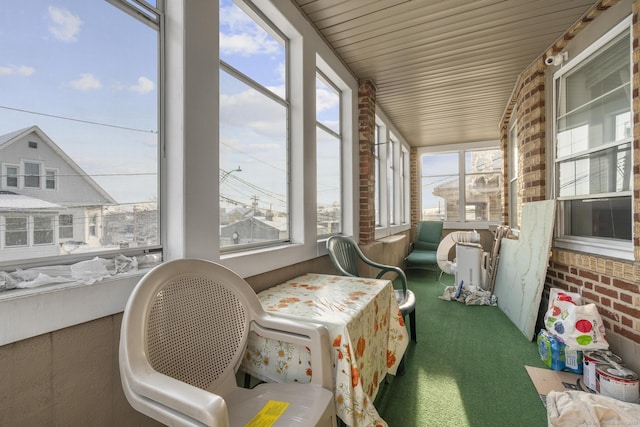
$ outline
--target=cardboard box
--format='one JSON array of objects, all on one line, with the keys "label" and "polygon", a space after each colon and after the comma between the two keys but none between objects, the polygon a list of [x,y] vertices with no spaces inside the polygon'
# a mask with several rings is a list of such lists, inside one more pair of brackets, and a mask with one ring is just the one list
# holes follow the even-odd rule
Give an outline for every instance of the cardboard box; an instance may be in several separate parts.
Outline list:
[{"label": "cardboard box", "polygon": [[546,397],[549,392],[554,391],[564,391],[575,390],[589,392],[591,391],[584,384],[582,375],[561,371],[557,371],[545,368],[538,368],[524,365],[539,395],[542,402],[546,408]]}]

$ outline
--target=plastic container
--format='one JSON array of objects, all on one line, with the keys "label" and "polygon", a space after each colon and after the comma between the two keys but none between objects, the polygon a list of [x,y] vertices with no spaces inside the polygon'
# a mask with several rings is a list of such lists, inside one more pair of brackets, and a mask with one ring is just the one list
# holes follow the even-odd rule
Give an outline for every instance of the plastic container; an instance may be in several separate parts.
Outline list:
[{"label": "plastic container", "polygon": [[546,366],[553,370],[566,371],[578,374],[583,374],[583,356],[582,351],[568,349],[565,344],[558,340],[545,329],[543,329],[538,333],[537,340],[539,356]]}]

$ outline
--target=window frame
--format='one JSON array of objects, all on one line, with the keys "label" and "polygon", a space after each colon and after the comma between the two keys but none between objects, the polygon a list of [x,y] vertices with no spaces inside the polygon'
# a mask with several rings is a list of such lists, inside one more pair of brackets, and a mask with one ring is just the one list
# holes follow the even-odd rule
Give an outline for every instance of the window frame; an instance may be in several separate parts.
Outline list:
[{"label": "window frame", "polygon": [[[401,171],[408,171],[409,159],[401,157],[401,152],[409,153],[411,148],[381,109],[376,105],[375,125],[377,137],[373,148],[374,152],[374,177],[376,181],[374,188],[378,188],[378,204],[374,203],[376,223],[375,234],[375,239],[381,239],[401,232],[410,229],[410,209],[403,210],[403,206],[407,206],[410,199],[409,195],[410,187],[408,180],[400,177]],[[405,169],[400,165],[401,160],[406,162]]]},{"label": "window frame", "polygon": [[[480,151],[498,150],[502,152],[500,145],[500,141],[496,140],[491,141],[485,141],[456,144],[456,149],[451,149],[451,146],[442,146],[422,147],[418,148],[418,176],[420,188],[422,188],[422,182],[424,175],[422,168],[423,163],[422,158],[426,155],[449,154],[457,153],[459,166],[458,179],[458,186],[460,197],[458,207],[460,221],[443,220],[443,228],[448,229],[484,229],[501,224],[501,219],[499,218],[494,221],[471,221],[466,219],[465,208],[466,204],[466,179],[465,154],[469,152]],[[422,190],[418,191],[419,220],[422,220]],[[499,187],[501,194],[503,191],[502,181],[503,179],[501,172],[499,175],[500,179]],[[503,193],[500,197],[504,197]]]},{"label": "window frame", "polygon": [[[22,175],[23,179],[21,188],[30,189],[42,189],[42,179],[43,163],[41,162],[26,160],[22,161],[22,162],[22,168],[23,172]],[[30,166],[38,166],[38,174],[36,175],[27,172],[27,168]],[[28,180],[35,177],[37,178],[37,185],[27,185]]]},{"label": "window frame", "polygon": [[[630,46],[629,58],[630,76],[630,87],[633,88],[633,33],[631,16],[628,16],[610,29],[586,48],[565,64],[553,74],[552,111],[552,149],[551,158],[553,162],[551,173],[553,185],[551,189],[552,198],[558,199],[554,235],[554,246],[561,248],[615,258],[629,260],[634,260],[633,233],[634,228],[631,224],[632,238],[628,241],[617,239],[581,236],[576,236],[565,234],[565,218],[570,212],[564,205],[565,201],[588,199],[605,199],[612,196],[631,198],[631,215],[633,219],[633,179],[630,181],[630,190],[606,194],[600,193],[594,196],[585,194],[570,196],[560,196],[558,189],[559,177],[557,167],[559,163],[568,159],[577,159],[586,154],[591,154],[631,143],[631,169],[633,169],[633,135],[626,141],[617,141],[604,144],[567,156],[557,157],[558,110],[560,103],[560,97],[565,95],[558,90],[560,80],[571,74],[573,70],[580,68],[591,56],[625,31],[629,30]],[[633,119],[633,97],[630,95],[630,114]]]},{"label": "window frame", "polygon": [[[20,164],[11,164],[7,163],[3,165],[4,177],[5,178],[2,183],[3,188],[12,189],[18,189],[20,184],[20,178],[19,180],[20,170]],[[9,185],[9,179],[11,178],[15,180],[15,185]],[[15,174],[10,174],[9,171],[10,168],[15,170]]]},{"label": "window frame", "polygon": [[[339,83],[344,96],[343,127],[343,234],[358,237],[358,115],[358,81],[307,21],[301,20],[297,7],[287,2],[260,2],[260,9],[292,40],[291,73],[297,79],[292,86],[291,140],[301,142],[291,144],[292,243],[229,254],[220,252],[217,227],[210,227],[219,221],[218,192],[215,183],[219,177],[218,124],[210,117],[218,112],[218,26],[210,23],[218,19],[218,2],[189,2],[185,0],[157,0],[158,7],[164,10],[157,22],[143,16],[142,20],[149,26],[160,25],[160,65],[158,85],[160,91],[159,126],[159,187],[160,245],[138,257],[139,271],[105,279],[90,286],[74,283],[52,285],[44,292],[39,288],[18,290],[0,294],[0,345],[5,344],[122,312],[130,293],[152,262],[187,257],[197,257],[221,263],[245,278],[286,268],[327,255],[325,241],[317,241],[315,216],[311,216],[315,203],[312,157],[315,116],[310,113],[315,100],[309,98],[311,80],[316,76],[313,55],[332,70],[332,82]],[[148,3],[143,0],[107,0],[138,19],[143,14],[136,10]],[[69,261],[88,259],[71,255]],[[202,49],[203,43],[211,43],[212,49]],[[123,255],[130,255],[132,250],[122,250]],[[18,328],[7,326],[18,323]]]},{"label": "window frame", "polygon": [[[236,68],[219,58],[219,70],[226,73],[270,100],[286,108],[286,165],[287,169],[286,174],[287,187],[285,196],[287,200],[287,237],[266,241],[224,246],[219,242],[219,248],[221,256],[232,254],[250,253],[257,250],[285,245],[292,243],[292,194],[291,183],[292,169],[291,160],[292,156],[291,117],[292,113],[290,81],[290,38],[265,13],[249,0],[231,0],[241,9],[260,27],[283,45],[285,62],[284,71],[285,89],[284,98]],[[218,192],[221,184],[223,180],[218,180]],[[221,225],[219,219],[217,224]],[[222,238],[220,233],[218,239]]]},{"label": "window frame", "polygon": [[[58,173],[57,169],[45,168],[44,179],[44,185],[43,189],[50,190],[58,190],[58,184],[57,186],[58,181],[57,176],[58,178]],[[51,187],[50,185],[51,182]]]},{"label": "window frame", "polygon": [[[58,214],[58,237],[59,241],[65,241],[63,240],[73,239],[74,235],[74,223],[73,214]],[[93,224],[89,221],[87,223],[89,227]],[[70,236],[66,235],[70,231]]]},{"label": "window frame", "polygon": [[[344,180],[342,175],[344,170],[343,153],[344,148],[343,139],[343,107],[344,97],[343,92],[338,85],[333,82],[322,69],[323,64],[317,64],[316,75],[325,85],[335,90],[339,100],[338,110],[339,126],[339,133],[328,127],[318,120],[316,111],[316,128],[320,129],[338,140],[338,147],[340,178],[340,184],[339,197],[340,207],[339,230],[336,232],[323,233],[317,235],[319,241],[326,239],[332,235],[338,234],[342,234],[344,221],[344,197],[343,184]],[[319,142],[316,136],[316,170],[318,166],[317,160],[318,158],[317,153],[320,149],[318,145]],[[318,191],[318,184],[316,181],[316,191]],[[318,212],[318,205],[315,210]],[[317,193],[316,198],[317,201]]]}]

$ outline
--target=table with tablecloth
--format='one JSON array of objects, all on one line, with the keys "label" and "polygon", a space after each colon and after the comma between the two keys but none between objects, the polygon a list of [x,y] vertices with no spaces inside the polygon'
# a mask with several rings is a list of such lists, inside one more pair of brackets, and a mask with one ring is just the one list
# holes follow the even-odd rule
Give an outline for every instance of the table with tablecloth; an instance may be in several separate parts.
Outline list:
[{"label": "table with tablecloth", "polygon": [[[388,374],[395,374],[408,343],[408,334],[393,291],[392,281],[386,280],[318,274],[306,274],[260,292],[258,298],[266,311],[286,317],[323,324],[329,331],[335,377],[335,399],[338,416],[349,426],[388,426],[380,417],[373,403],[380,384]],[[311,374],[309,350],[289,343],[268,339],[251,334],[242,366],[242,370],[261,380],[273,382],[309,382]]]}]

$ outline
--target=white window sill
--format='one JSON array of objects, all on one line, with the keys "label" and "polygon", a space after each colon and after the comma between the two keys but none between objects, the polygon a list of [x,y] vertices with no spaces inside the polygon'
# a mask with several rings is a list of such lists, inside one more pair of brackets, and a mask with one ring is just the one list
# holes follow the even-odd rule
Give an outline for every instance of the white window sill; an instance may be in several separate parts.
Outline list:
[{"label": "white window sill", "polygon": [[553,242],[554,248],[560,248],[582,253],[630,261],[634,261],[633,243],[609,241],[603,241],[599,239],[582,239],[556,238]]},{"label": "white window sill", "polygon": [[131,292],[140,279],[150,268],[128,273],[122,273],[116,277],[108,278],[90,285],[75,283],[68,283],[44,286],[31,289],[15,289],[0,293],[0,346],[60,329],[122,312]]}]

